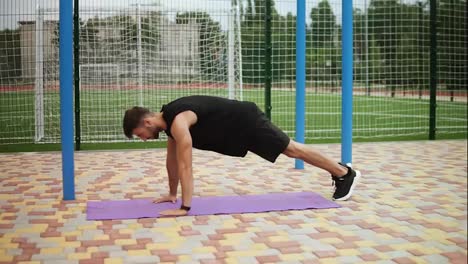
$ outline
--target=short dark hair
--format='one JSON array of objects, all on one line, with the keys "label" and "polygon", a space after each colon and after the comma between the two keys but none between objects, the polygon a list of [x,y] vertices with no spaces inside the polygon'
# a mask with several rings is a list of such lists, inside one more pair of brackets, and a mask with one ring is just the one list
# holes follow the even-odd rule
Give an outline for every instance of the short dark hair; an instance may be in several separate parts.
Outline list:
[{"label": "short dark hair", "polygon": [[125,113],[123,121],[123,127],[126,137],[130,139],[133,138],[133,130],[139,126],[145,116],[149,115],[151,113],[149,109],[142,107],[136,106],[127,110]]}]

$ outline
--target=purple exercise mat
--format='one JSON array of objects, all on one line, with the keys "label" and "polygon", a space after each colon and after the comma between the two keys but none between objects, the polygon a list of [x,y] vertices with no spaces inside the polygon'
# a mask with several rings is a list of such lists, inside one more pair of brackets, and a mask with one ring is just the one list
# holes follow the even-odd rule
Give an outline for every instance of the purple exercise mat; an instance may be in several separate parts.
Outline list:
[{"label": "purple exercise mat", "polygon": [[[341,207],[337,204],[328,200],[317,194],[312,192],[300,192],[296,193],[282,193],[258,195],[228,196],[194,197],[192,201],[192,208],[187,215],[202,215],[225,214],[248,213],[275,211],[293,210],[335,208]],[[160,216],[158,212],[168,209],[176,209],[180,207],[180,198],[176,204],[170,203],[153,204],[151,199],[137,199],[135,200],[105,201],[89,201],[87,204],[87,220],[133,219],[144,218],[156,218]]]}]

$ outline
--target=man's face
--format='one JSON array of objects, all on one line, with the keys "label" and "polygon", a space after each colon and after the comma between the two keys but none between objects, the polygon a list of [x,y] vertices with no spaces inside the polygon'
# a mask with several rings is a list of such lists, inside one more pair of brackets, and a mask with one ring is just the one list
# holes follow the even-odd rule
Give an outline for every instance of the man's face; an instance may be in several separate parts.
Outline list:
[{"label": "man's face", "polygon": [[133,134],[138,137],[144,141],[148,140],[149,139],[158,139],[159,137],[159,132],[163,131],[162,130],[156,126],[146,122],[144,122],[144,124],[138,127],[133,130]]}]

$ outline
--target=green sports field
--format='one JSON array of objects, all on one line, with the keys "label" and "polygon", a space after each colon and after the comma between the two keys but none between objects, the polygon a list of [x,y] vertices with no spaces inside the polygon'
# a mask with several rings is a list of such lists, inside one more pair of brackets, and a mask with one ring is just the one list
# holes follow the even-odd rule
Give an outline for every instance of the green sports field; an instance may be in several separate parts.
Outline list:
[{"label": "green sports field", "polygon": [[[81,135],[82,143],[104,143],[125,141],[121,126],[123,112],[128,108],[139,103],[141,97],[144,105],[155,111],[160,109],[161,105],[179,97],[192,94],[227,96],[227,89],[197,89],[189,90],[169,90],[163,89],[139,91],[135,90],[107,90],[103,91],[89,90],[82,91],[80,95]],[[424,99],[399,97],[354,95],[353,130],[354,139],[367,141],[396,139],[400,140],[417,138],[427,139],[429,128],[429,99]],[[30,91],[0,93],[0,145],[11,144],[30,144],[35,142],[35,102],[34,93]],[[338,141],[340,137],[341,129],[341,94],[306,92],[306,139],[308,143],[318,140]],[[467,105],[465,97],[465,102],[437,101],[437,138],[467,138]],[[272,121],[294,138],[295,127],[295,90],[272,90]],[[60,143],[60,123],[59,95],[57,91],[44,93],[44,137],[40,138],[40,143]],[[259,89],[248,89],[243,91],[243,100],[254,101],[264,110],[264,91]]]}]

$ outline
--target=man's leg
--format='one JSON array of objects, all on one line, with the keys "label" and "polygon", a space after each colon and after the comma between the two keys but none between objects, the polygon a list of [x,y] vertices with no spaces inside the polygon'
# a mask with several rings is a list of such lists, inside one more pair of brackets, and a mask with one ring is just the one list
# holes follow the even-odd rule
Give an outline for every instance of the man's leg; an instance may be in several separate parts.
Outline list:
[{"label": "man's leg", "polygon": [[316,150],[301,143],[295,142],[294,140],[290,140],[290,142],[287,147],[283,153],[288,157],[300,159],[311,165],[318,167],[327,171],[332,175],[339,177],[343,176],[347,174],[348,170],[347,168],[342,166],[338,163],[329,157]]},{"label": "man's leg", "polygon": [[289,157],[301,159],[310,164],[328,171],[332,175],[332,179],[334,183],[335,189],[333,196],[333,199],[342,201],[350,198],[357,183],[361,175],[359,171],[355,170],[348,166],[340,164],[332,160],[332,159],[317,151],[300,143],[291,140],[283,153]]}]

